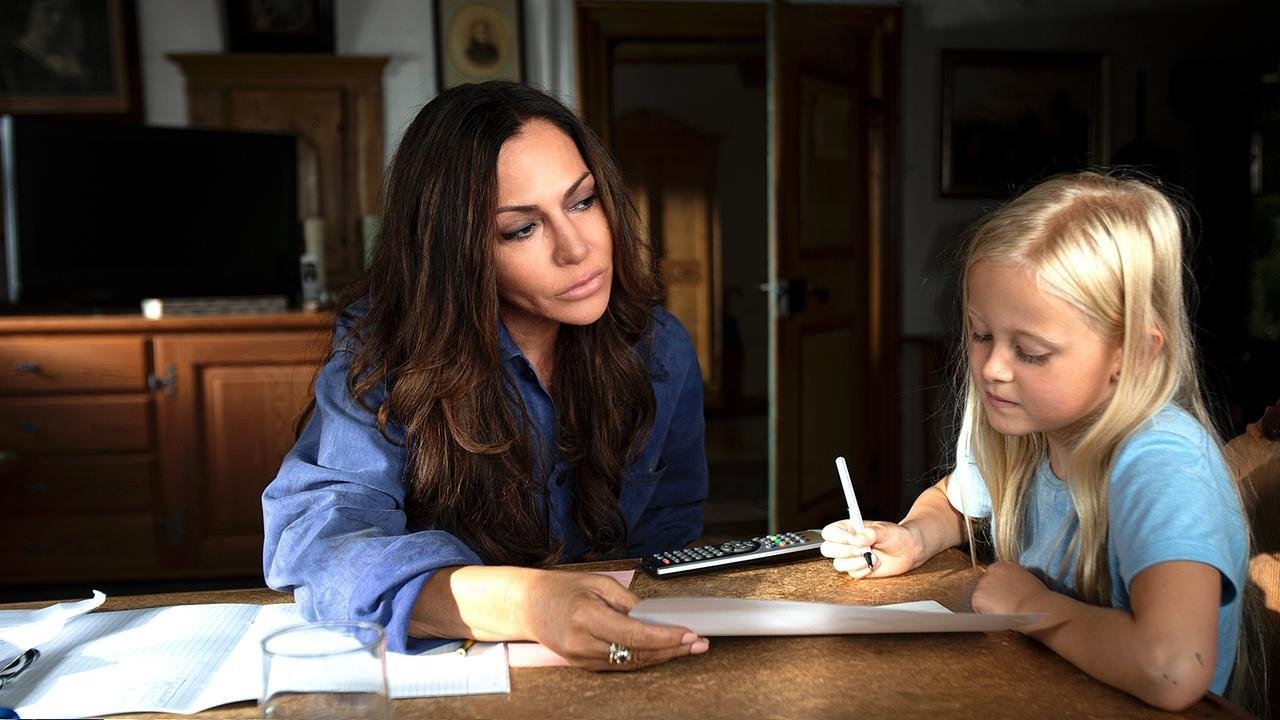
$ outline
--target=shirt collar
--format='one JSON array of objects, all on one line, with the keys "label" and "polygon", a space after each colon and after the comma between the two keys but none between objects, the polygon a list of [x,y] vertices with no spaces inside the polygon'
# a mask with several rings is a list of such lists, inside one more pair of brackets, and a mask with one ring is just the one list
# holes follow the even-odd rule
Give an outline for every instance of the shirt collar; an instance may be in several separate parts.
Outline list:
[{"label": "shirt collar", "polygon": [[504,360],[508,360],[517,357],[523,357],[523,353],[511,337],[504,323],[499,319],[497,323],[498,327],[498,335],[500,351]]}]

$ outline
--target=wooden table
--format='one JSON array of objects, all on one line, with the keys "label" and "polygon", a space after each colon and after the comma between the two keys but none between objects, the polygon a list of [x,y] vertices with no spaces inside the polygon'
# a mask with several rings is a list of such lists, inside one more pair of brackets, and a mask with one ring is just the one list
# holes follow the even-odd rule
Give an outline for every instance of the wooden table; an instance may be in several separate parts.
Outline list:
[{"label": "wooden table", "polygon": [[[1213,694],[1182,714],[1164,713],[1091,678],[1036,642],[1012,631],[988,633],[731,638],[712,638],[710,652],[635,672],[593,673],[566,668],[512,668],[510,694],[396,700],[394,706],[396,718],[584,718],[590,720],[642,720],[646,718],[893,718],[905,714],[913,718],[1170,718],[1249,717],[1244,712]],[[971,568],[967,555],[950,549],[910,574],[896,578],[858,582],[833,571],[825,558],[659,581],[638,570],[631,589],[642,597],[687,595],[805,600],[857,604],[880,604],[932,599],[955,611],[970,611],[970,596],[980,571]],[[266,590],[233,590],[108,598],[102,610],[119,610],[170,605],[221,602],[274,603],[291,601],[290,595]],[[198,718],[258,718],[255,703],[236,703],[197,714]],[[635,561],[571,565],[580,570],[625,569],[638,565]],[[193,717],[139,714],[143,717]]]}]

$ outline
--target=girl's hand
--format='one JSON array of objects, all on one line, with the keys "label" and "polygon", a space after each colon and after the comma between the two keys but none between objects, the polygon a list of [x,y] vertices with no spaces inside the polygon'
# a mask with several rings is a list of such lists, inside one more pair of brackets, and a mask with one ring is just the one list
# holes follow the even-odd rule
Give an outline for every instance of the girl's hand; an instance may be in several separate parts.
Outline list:
[{"label": "girl's hand", "polygon": [[[526,616],[533,638],[565,658],[571,665],[590,670],[633,670],[683,656],[704,653],[709,649],[709,642],[686,628],[651,624],[632,619],[627,615],[640,599],[610,577],[584,572],[539,571],[528,587]],[[630,649],[630,662],[618,664],[608,663],[611,642]]]},{"label": "girl's hand", "polygon": [[[972,608],[977,613],[1010,614],[1033,612],[1045,605],[1039,600],[1051,591],[1041,581],[1021,566],[1013,562],[1000,561],[989,566],[976,585],[972,598]],[[1015,629],[1025,633],[1032,632],[1044,624],[1023,625]]]},{"label": "girl's hand", "polygon": [[[921,546],[915,534],[898,524],[880,521],[867,522],[862,531],[855,532],[850,520],[842,520],[826,526],[822,532],[824,541],[820,549],[824,556],[834,559],[833,566],[836,571],[845,572],[855,579],[898,575],[913,569],[920,564]],[[868,550],[872,552],[874,567],[869,568],[862,554]]]}]

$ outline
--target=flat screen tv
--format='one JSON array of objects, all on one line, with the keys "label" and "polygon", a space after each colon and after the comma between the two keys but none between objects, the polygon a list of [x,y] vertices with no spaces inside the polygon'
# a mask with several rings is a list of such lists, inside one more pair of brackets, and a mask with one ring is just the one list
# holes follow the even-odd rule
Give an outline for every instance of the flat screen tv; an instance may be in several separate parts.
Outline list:
[{"label": "flat screen tv", "polygon": [[5,293],[8,312],[138,312],[142,298],[283,295],[295,302],[300,290],[299,260],[301,246],[297,204],[296,141],[293,135],[102,124],[6,115],[0,119],[0,152],[3,156]]}]

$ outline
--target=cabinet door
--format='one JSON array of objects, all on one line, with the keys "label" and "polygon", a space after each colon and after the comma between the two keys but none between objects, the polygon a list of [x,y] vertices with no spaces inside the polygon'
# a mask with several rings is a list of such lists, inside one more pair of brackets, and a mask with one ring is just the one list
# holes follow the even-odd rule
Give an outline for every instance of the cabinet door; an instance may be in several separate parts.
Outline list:
[{"label": "cabinet door", "polygon": [[170,561],[206,574],[253,576],[260,574],[263,532],[260,495],[279,470],[280,462],[293,443],[295,422],[306,404],[317,369],[327,346],[324,335],[312,332],[267,332],[167,336],[155,338],[156,371],[167,383],[156,399],[165,524],[172,542]]}]

